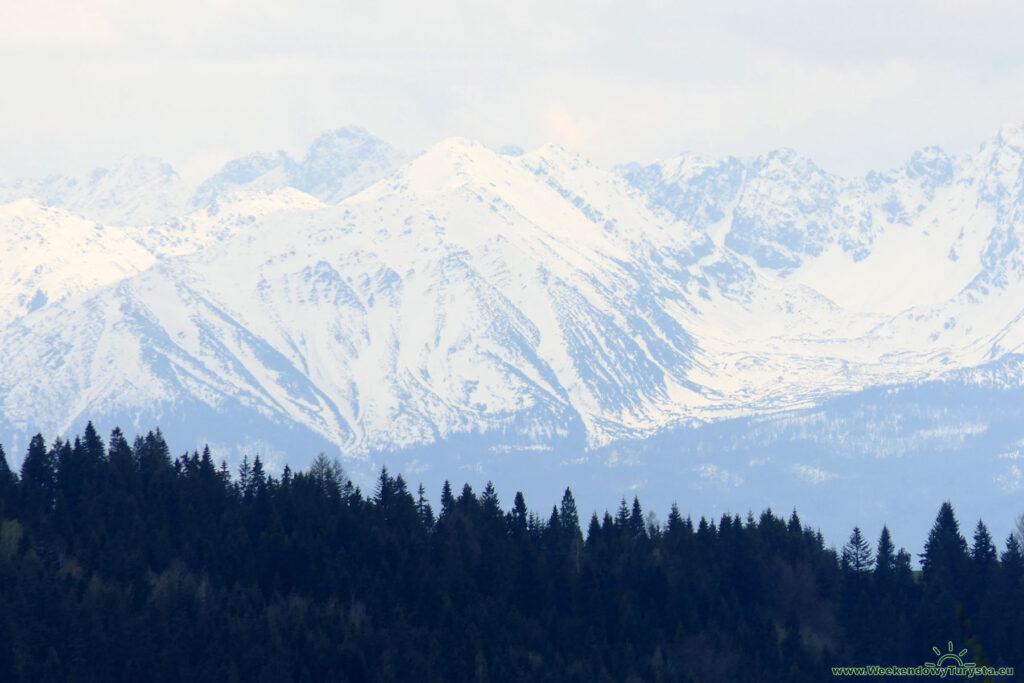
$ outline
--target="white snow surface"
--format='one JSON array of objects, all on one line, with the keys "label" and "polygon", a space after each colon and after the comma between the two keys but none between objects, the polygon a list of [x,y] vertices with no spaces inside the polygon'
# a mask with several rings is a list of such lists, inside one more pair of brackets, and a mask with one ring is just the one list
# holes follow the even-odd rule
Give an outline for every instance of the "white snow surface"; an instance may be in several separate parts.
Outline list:
[{"label": "white snow surface", "polygon": [[682,424],[809,405],[843,391],[943,377],[1024,351],[1024,255],[1017,235],[1024,212],[1024,129],[1006,128],[971,155],[953,159],[933,147],[915,154],[905,167],[856,179],[836,178],[787,149],[749,160],[680,156],[659,164],[603,169],[557,146],[508,157],[467,139],[446,139],[400,167],[392,151],[349,129],[322,138],[302,164],[268,154],[232,162],[188,202],[173,170],[157,161],[131,162],[95,175],[92,185],[42,198],[39,183],[3,187],[0,231],[0,422],[60,432],[84,417],[163,412],[187,401],[216,411],[230,402],[279,423],[303,425],[352,455],[437,441],[455,435],[509,429],[539,444],[581,423],[591,448]]}]

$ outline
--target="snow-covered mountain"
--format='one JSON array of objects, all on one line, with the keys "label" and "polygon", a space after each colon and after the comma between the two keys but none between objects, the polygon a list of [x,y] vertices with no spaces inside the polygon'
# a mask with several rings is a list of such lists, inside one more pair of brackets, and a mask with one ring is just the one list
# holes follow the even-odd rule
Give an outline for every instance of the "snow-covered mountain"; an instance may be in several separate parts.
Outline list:
[{"label": "snow-covered mountain", "polygon": [[293,160],[287,153],[280,151],[271,154],[256,153],[228,162],[223,169],[200,185],[191,198],[194,207],[208,207],[221,196],[242,190],[272,192],[287,187],[294,188],[316,197],[326,203],[335,203],[367,187],[382,178],[403,160],[404,156],[385,142],[358,127],[347,127],[324,133],[315,140],[302,161]]},{"label": "snow-covered mountain", "polygon": [[[754,433],[767,433],[759,419],[783,420],[772,433],[821,434],[849,416],[818,423],[800,416],[842,398],[895,386],[945,386],[1016,391],[1024,386],[1024,256],[1017,233],[1024,217],[1024,128],[1006,128],[971,155],[952,158],[934,147],[917,152],[903,167],[854,179],[837,177],[785,149],[751,159],[680,156],[660,163],[603,169],[559,147],[502,155],[469,140],[448,139],[399,166],[400,155],[362,130],[344,129],[319,138],[301,163],[281,153],[234,160],[180,204],[166,200],[178,177],[158,163],[120,172],[106,195],[111,220],[96,212],[99,200],[41,199],[37,188],[1,207],[0,432],[11,453],[33,432],[66,433],[88,420],[139,428],[154,426],[225,444],[245,439],[268,452],[310,443],[355,457],[476,439],[477,448],[623,461],[624,447],[707,425],[753,419]],[[158,220],[139,207],[178,212]],[[862,404],[853,414],[876,414]]]},{"label": "snow-covered mountain", "polygon": [[37,181],[22,181],[6,187],[0,185],[0,201],[30,198],[47,207],[59,208],[96,222],[119,226],[134,226],[158,223],[183,213],[187,206],[189,189],[171,166],[157,158],[145,156],[128,156],[121,159],[111,169],[99,168],[83,177],[56,175]]}]

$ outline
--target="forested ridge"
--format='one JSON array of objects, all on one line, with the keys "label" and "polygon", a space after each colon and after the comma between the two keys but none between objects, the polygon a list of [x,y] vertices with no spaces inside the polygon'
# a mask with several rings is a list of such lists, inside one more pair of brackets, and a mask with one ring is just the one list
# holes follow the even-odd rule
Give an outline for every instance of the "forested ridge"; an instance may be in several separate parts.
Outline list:
[{"label": "forested ridge", "polygon": [[753,514],[692,521],[673,507],[662,525],[646,515],[638,499],[581,522],[570,489],[548,513],[534,514],[520,493],[506,509],[493,484],[481,491],[445,485],[436,512],[424,492],[382,469],[373,492],[353,487],[338,461],[319,456],[307,470],[268,476],[258,457],[232,472],[206,449],[174,457],[158,430],[130,442],[116,429],[105,442],[90,425],[73,442],[33,437],[18,472],[11,471],[0,447],[0,681],[831,681],[831,666],[872,664],[916,666],[935,659],[932,648],[951,642],[977,664],[1024,667],[1024,560],[1014,535],[998,549],[980,520],[967,541],[949,503],[942,504],[924,547],[919,573],[884,528],[873,543],[858,528],[838,553],[796,515]]}]

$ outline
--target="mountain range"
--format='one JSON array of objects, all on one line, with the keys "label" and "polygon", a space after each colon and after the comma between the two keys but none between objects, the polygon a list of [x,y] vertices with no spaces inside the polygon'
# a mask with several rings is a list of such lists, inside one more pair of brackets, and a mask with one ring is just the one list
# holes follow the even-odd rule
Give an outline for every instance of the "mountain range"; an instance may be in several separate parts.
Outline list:
[{"label": "mountain range", "polygon": [[685,154],[654,163],[602,168],[559,146],[498,152],[470,140],[450,138],[419,154],[403,154],[358,127],[325,133],[300,161],[280,152],[239,158],[193,189],[163,161],[135,156],[81,178],[57,176],[0,188],[0,440],[15,459],[33,433],[72,434],[86,422],[142,431],[158,425],[184,448],[206,440],[231,456],[259,451],[272,467],[322,450],[343,455],[353,469],[390,460],[409,473],[439,472],[442,457],[482,477],[507,469],[526,482],[572,466],[612,492],[681,486],[701,505],[717,508],[840,495],[853,504],[868,486],[865,475],[908,482],[941,461],[938,480],[986,487],[999,505],[1021,504],[1024,425],[1017,407],[1024,387],[1024,255],[1017,232],[1024,223],[1024,126],[1004,128],[969,155],[952,156],[935,147],[918,151],[901,167],[848,179],[831,174],[789,149],[743,159]]}]

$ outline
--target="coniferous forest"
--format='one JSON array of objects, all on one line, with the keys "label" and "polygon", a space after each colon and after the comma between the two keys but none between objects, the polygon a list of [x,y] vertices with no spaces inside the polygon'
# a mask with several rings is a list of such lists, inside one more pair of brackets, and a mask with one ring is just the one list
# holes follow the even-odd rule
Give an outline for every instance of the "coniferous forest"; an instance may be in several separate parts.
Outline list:
[{"label": "coniferous forest", "polygon": [[651,522],[638,499],[622,501],[614,512],[581,520],[570,490],[547,513],[533,513],[520,493],[507,505],[491,484],[481,491],[444,485],[437,511],[401,477],[382,470],[373,492],[354,488],[338,461],[319,456],[307,470],[268,476],[258,457],[232,472],[206,450],[174,457],[158,430],[130,442],[116,429],[105,442],[90,425],[74,442],[33,437],[18,473],[0,456],[0,681],[832,681],[831,667],[870,664],[916,666],[937,659],[931,648],[952,643],[977,665],[1024,667],[1024,563],[1015,537],[997,546],[981,522],[964,536],[950,504],[942,504],[924,547],[920,570],[886,530],[855,530],[838,552],[794,512],[690,520],[673,508],[662,525]]}]

